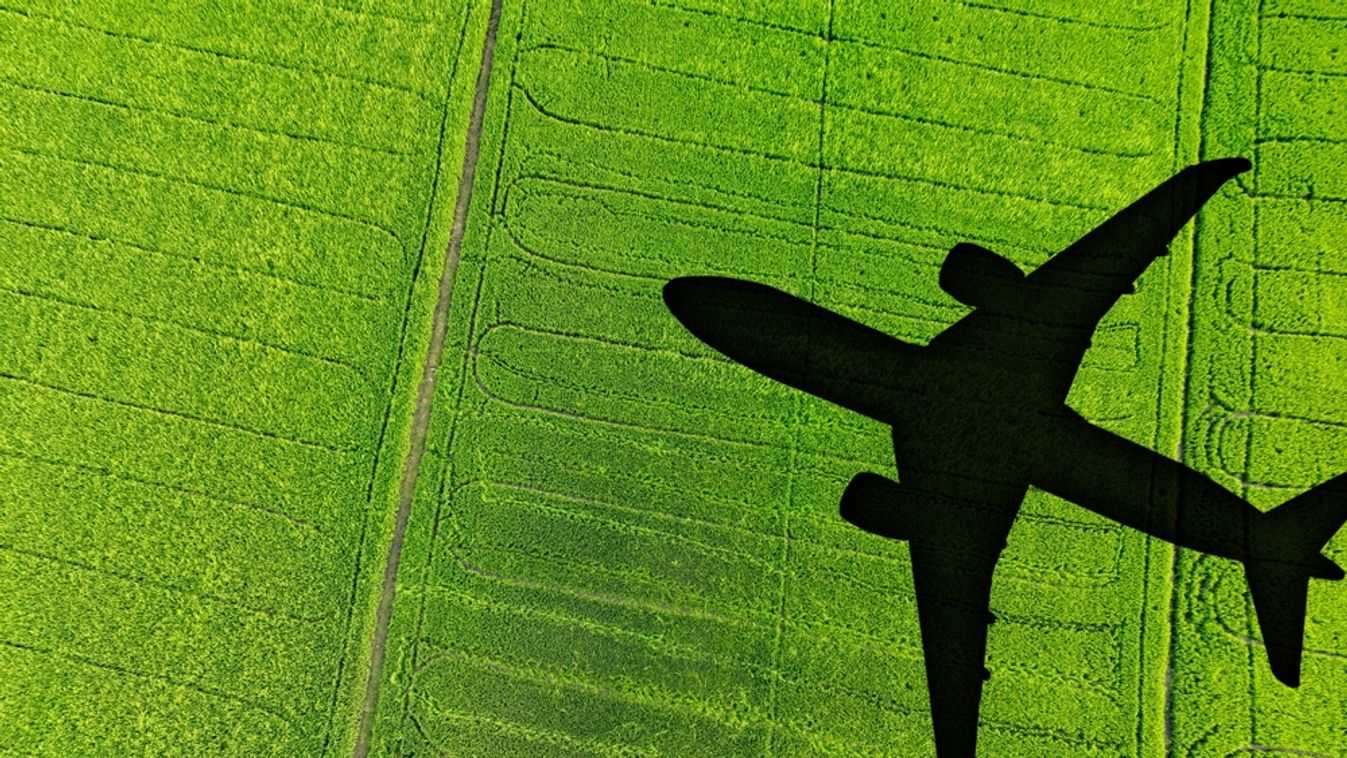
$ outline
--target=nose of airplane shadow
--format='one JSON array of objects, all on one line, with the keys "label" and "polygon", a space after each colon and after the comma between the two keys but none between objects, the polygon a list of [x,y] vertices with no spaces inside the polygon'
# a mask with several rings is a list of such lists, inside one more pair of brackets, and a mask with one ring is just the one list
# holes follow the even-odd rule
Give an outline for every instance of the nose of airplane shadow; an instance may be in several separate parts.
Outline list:
[{"label": "nose of airplane shadow", "polygon": [[766,310],[770,288],[743,280],[711,276],[689,276],[672,279],[663,286],[663,299],[670,312],[693,333],[701,336],[709,329],[734,327],[727,320],[755,312],[759,308]]},{"label": "nose of airplane shadow", "polygon": [[723,354],[762,373],[783,380],[782,371],[789,373],[799,369],[810,352],[836,340],[838,327],[844,320],[828,311],[768,285],[745,280],[712,276],[690,276],[672,279],[663,288],[663,299],[669,310],[691,334]]},{"label": "nose of airplane shadow", "polygon": [[662,290],[663,301],[670,311],[677,315],[687,300],[690,294],[695,293],[702,283],[710,279],[710,277],[680,277],[667,281]]},{"label": "nose of airplane shadow", "polygon": [[702,299],[697,296],[699,291],[704,288],[709,277],[681,277],[670,280],[663,286],[662,293],[663,301],[670,312],[686,327],[691,327],[690,321],[698,321],[693,314],[697,309],[696,302]]},{"label": "nose of airplane shadow", "polygon": [[749,283],[739,280],[714,276],[685,276],[672,279],[663,286],[663,299],[671,310],[683,307],[693,302],[719,299],[726,294],[744,290],[744,285]]}]

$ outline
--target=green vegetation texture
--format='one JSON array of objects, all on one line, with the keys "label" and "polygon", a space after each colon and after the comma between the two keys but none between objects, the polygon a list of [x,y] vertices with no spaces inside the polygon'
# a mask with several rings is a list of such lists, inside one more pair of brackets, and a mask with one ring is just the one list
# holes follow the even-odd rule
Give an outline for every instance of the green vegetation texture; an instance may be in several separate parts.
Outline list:
[{"label": "green vegetation texture", "polygon": [[407,440],[412,392],[421,373],[485,24],[485,7],[459,0],[438,3],[167,0],[72,3],[24,0],[0,4],[0,510],[0,753],[22,755],[349,755],[368,668],[369,638]]},{"label": "green vegetation texture", "polygon": [[[1347,467],[1347,141],[1347,12],[1330,0],[1108,0],[931,0],[896,4],[858,0],[503,0],[476,176],[428,436],[402,552],[371,746],[376,756],[930,755],[933,747],[906,546],[861,533],[835,516],[839,494],[856,472],[893,470],[887,429],[750,373],[696,341],[664,310],[659,289],[670,276],[719,273],[769,282],[911,341],[925,342],[966,312],[936,287],[938,265],[955,241],[979,242],[1030,269],[1177,169],[1205,157],[1248,156],[1256,168],[1221,193],[1101,325],[1070,402],[1095,422],[1196,467],[1266,509]],[[350,755],[355,743],[381,588],[490,8],[485,0],[0,1],[0,753],[51,755]],[[1174,548],[1033,492],[997,569],[980,746],[986,756],[1345,756],[1347,748],[1347,588],[1315,581],[1310,593],[1303,686],[1293,691],[1272,680],[1238,566]],[[1347,534],[1326,551],[1347,562]]]},{"label": "green vegetation texture", "polygon": [[[1341,104],[1347,90],[1347,12],[1330,3],[1133,1],[1106,3],[932,0],[924,3],[506,0],[499,35],[482,151],[430,439],[402,563],[374,745],[386,755],[931,755],[929,716],[906,546],[858,532],[835,516],[839,494],[857,471],[893,471],[886,429],[735,366],[685,332],[662,306],[660,286],[673,275],[724,274],[765,281],[913,341],[926,341],[966,311],[937,289],[937,266],[953,242],[974,240],[1031,268],[1174,171],[1203,157],[1249,156],[1257,172],[1222,193],[1102,325],[1070,401],[1095,422],[1198,467],[1266,508],[1347,467],[1344,279],[1347,187]],[[1342,587],[1316,582],[1311,593],[1304,686],[1291,691],[1271,679],[1237,565],[1176,550],[1036,492],[1027,503],[997,570],[980,746],[985,756],[1347,755],[1347,598]],[[1347,534],[1328,553],[1347,559]]]}]

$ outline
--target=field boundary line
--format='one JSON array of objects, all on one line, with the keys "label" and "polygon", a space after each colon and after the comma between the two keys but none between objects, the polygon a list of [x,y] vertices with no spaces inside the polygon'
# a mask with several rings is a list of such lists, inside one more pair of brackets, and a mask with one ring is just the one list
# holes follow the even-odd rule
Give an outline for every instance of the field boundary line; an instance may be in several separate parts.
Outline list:
[{"label": "field boundary line", "polygon": [[364,758],[369,754],[375,712],[396,586],[396,578],[421,461],[425,453],[432,401],[435,393],[437,375],[446,336],[456,270],[459,262],[478,158],[496,39],[503,0],[492,0],[466,138],[463,163],[457,188],[450,239],[445,250],[445,261],[439,284],[438,298],[432,316],[431,335],[413,412],[408,453],[404,463],[394,529],[385,566],[370,653],[370,662],[353,754],[357,758]]},{"label": "field boundary line", "polygon": [[[1199,260],[1203,246],[1202,218],[1194,218],[1186,235],[1189,245],[1187,279],[1181,319],[1183,345],[1176,371],[1181,383],[1177,389],[1179,406],[1177,433],[1173,453],[1180,464],[1185,463],[1192,450],[1186,440],[1195,413],[1190,404],[1201,377],[1194,375],[1194,362]],[[1165,620],[1159,644],[1163,645],[1163,677],[1161,681],[1163,697],[1160,706],[1160,747],[1166,756],[1175,755],[1179,748],[1176,744],[1175,707],[1176,703],[1175,680],[1182,596],[1179,584],[1183,572],[1181,550],[1176,546],[1169,546],[1168,567],[1160,567],[1165,576],[1164,587],[1167,591]],[[1192,157],[1179,153],[1177,163],[1199,161],[1206,158],[1207,132],[1205,118],[1212,99],[1212,74],[1217,45],[1217,9],[1215,3],[1207,10],[1204,29],[1199,29],[1202,35],[1201,79],[1193,83],[1202,89],[1195,95],[1197,111],[1193,116],[1197,119],[1195,145],[1185,145],[1179,132],[1183,120],[1181,88],[1176,130],[1175,151],[1190,150]]]}]

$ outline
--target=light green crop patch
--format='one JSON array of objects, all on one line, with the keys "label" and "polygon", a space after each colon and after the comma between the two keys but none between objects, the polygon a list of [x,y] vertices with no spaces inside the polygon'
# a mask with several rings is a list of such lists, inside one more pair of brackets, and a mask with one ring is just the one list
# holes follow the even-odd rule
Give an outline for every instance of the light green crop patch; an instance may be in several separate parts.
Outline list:
[{"label": "light green crop patch", "polygon": [[367,670],[369,635],[406,441],[412,391],[421,371],[486,18],[486,5],[459,0],[427,6],[406,2],[102,2],[74,4],[28,0],[0,6],[0,460],[0,749],[45,755],[349,754]]},{"label": "light green crop patch", "polygon": [[[1197,466],[1267,507],[1347,466],[1335,331],[1347,329],[1335,273],[1343,266],[1334,109],[1343,23],[1325,10],[1263,3],[1263,27],[1250,3],[1127,2],[1068,5],[1034,1],[920,3],[510,0],[504,6],[480,161],[430,438],[403,557],[374,745],[384,755],[923,755],[932,749],[918,629],[904,546],[859,533],[836,517],[837,498],[852,474],[893,467],[885,429],[733,366],[685,332],[662,306],[660,287],[671,276],[721,273],[771,283],[914,342],[926,341],[965,312],[936,287],[938,265],[955,241],[979,242],[1031,268],[1179,168],[1206,157],[1249,156],[1258,173],[1202,211],[1197,246],[1187,231],[1101,326],[1070,401],[1095,422]],[[1267,748],[1333,755],[1345,750],[1341,617],[1326,585],[1311,594],[1306,685],[1293,693],[1270,680],[1237,566],[1197,559],[1037,493],[1030,498],[998,568],[980,744],[987,755],[1223,755]],[[1270,96],[1271,76],[1301,77]]]}]

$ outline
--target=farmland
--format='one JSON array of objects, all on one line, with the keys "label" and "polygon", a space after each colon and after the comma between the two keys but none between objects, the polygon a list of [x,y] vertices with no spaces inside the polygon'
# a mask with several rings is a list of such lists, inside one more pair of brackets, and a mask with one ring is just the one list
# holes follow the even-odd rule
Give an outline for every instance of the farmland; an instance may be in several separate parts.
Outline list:
[{"label": "farmland", "polygon": [[423,18],[416,7],[290,3],[51,3],[34,0],[0,8],[0,350],[0,746],[24,755],[296,755],[349,752],[368,659],[368,635],[407,433],[411,389],[419,375],[462,149],[465,128],[486,16],[463,2],[444,2]]},{"label": "farmland", "polygon": [[[1172,172],[1201,158],[1245,155],[1256,169],[1221,192],[1101,325],[1069,400],[1088,419],[1202,470],[1265,509],[1346,468],[1347,184],[1340,104],[1347,93],[1347,15],[1323,0],[1135,0],[1077,5],[1039,0],[936,0],[906,5],[845,0],[511,0],[133,3],[20,1],[0,12],[0,497],[0,749],[42,755],[349,755],[359,744],[375,755],[930,755],[922,652],[905,545],[861,533],[836,517],[838,495],[857,471],[893,472],[891,442],[883,426],[763,379],[698,343],[664,309],[659,289],[672,276],[715,273],[763,281],[920,344],[967,312],[936,287],[938,266],[952,243],[975,241],[1030,269]],[[1347,606],[1342,585],[1312,584],[1302,687],[1290,691],[1271,678],[1238,567],[1175,549],[1033,491],[997,568],[980,744],[988,756],[1347,754]],[[417,402],[438,297],[449,316],[433,397]],[[416,454],[415,410],[430,412],[405,531],[398,524],[400,481]],[[477,162],[460,252],[450,231],[464,154]],[[372,654],[388,634],[371,732],[359,735]],[[484,39],[491,61],[480,145],[468,133]],[[376,614],[391,544],[398,558],[390,624]],[[1347,534],[1327,551],[1347,561]]]},{"label": "farmland", "polygon": [[[1286,94],[1321,104],[1306,115],[1270,96],[1253,112],[1263,68],[1322,68],[1331,61],[1283,38],[1286,57],[1243,60],[1252,36],[1342,40],[1342,24],[1309,7],[1147,2],[1067,12],[1044,3],[923,3],[907,12],[866,3],[568,2],[505,2],[471,220],[456,278],[448,347],[402,564],[374,745],[385,754],[708,755],[929,755],[929,719],[905,547],[859,533],[836,518],[837,497],[858,470],[891,471],[887,434],[879,426],[735,367],[682,330],[660,302],[661,283],[675,275],[724,274],[768,282],[912,341],[925,342],[965,312],[936,288],[937,266],[954,241],[976,241],[1031,268],[1161,179],[1202,156],[1249,155],[1258,167],[1252,183],[1230,188],[1204,212],[1199,236],[1186,232],[1103,324],[1071,396],[1073,407],[1110,429],[1194,464],[1267,507],[1347,466],[1331,342],[1332,229],[1342,229],[1331,187],[1258,220],[1260,230],[1280,229],[1272,279],[1248,255],[1264,243],[1249,215],[1303,180],[1334,181],[1326,111],[1343,80],[1303,74]],[[998,566],[981,734],[987,755],[1233,755],[1252,746],[1334,755],[1343,752],[1341,636],[1332,586],[1312,594],[1306,685],[1288,692],[1267,673],[1237,567],[1185,555],[1035,492]],[[1278,288],[1254,306],[1249,286]],[[1272,318],[1303,336],[1274,337]]]}]

